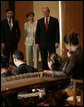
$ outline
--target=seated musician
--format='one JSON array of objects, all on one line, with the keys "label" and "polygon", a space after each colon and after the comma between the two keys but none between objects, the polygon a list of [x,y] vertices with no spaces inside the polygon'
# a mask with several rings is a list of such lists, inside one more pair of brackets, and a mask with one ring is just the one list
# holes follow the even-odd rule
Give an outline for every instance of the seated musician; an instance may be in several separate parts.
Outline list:
[{"label": "seated musician", "polygon": [[[56,67],[56,60],[55,62],[56,56],[56,54],[51,54],[50,58],[49,56],[48,65],[50,70],[48,71],[46,71],[42,72],[42,75],[46,74],[50,75],[48,74],[51,74],[56,77],[56,76],[59,77],[68,77],[72,79],[72,78],[77,79],[83,79],[83,69],[82,71],[83,65],[83,51],[81,47],[79,46],[79,42],[77,37],[78,35],[78,34],[73,32],[69,34],[67,34],[64,36],[64,40],[65,46],[68,51],[67,53],[68,57],[67,61],[66,61],[64,66],[62,70],[55,70],[60,67],[57,65]],[[47,95],[49,95],[48,92],[49,92],[47,89]],[[53,96],[55,94],[54,92]],[[53,89],[55,89],[54,87]]]},{"label": "seated musician", "polygon": [[[38,70],[37,69],[26,64],[23,60],[24,60],[24,56],[22,52],[18,50],[14,52],[13,55],[13,59],[14,63],[16,66],[16,68],[12,70],[12,74],[15,75],[24,74],[25,73],[29,73],[38,72]],[[19,92],[18,95],[25,94],[32,92],[32,90],[25,90],[25,92]]]},{"label": "seated musician", "polygon": [[16,50],[13,54],[13,59],[14,63],[16,66],[17,67],[13,70],[12,71],[13,75],[16,75],[25,73],[29,73],[38,72],[36,68],[35,70],[35,68],[28,65],[22,60],[24,60],[24,56],[22,52],[17,50],[17,52]]},{"label": "seated musician", "polygon": [[[70,52],[72,52],[72,53],[69,57],[62,71],[55,71],[54,69],[54,71],[51,69],[52,70],[48,73],[52,73],[54,75],[61,76],[65,76],[65,75],[71,78],[78,79],[83,79],[83,69],[82,71],[83,65],[83,51],[81,47],[79,46],[79,42],[77,37],[78,35],[78,34],[73,32],[69,34],[67,34],[65,35],[64,40],[65,45],[66,49]],[[53,67],[53,65],[52,61],[48,61],[48,66],[51,66],[49,68],[52,68]],[[52,56],[51,54],[50,59]]]},{"label": "seated musician", "polygon": [[[22,52],[17,50],[17,52],[16,50],[13,54],[14,65],[15,63],[16,67],[11,71],[11,75],[16,75],[26,73],[30,72],[28,73],[33,72],[37,72],[37,69],[34,68],[25,64],[24,60],[23,62],[24,57]],[[18,94],[14,94],[14,95],[11,96],[11,95],[4,98],[2,97],[3,98],[2,101],[2,106],[5,105],[5,106],[9,106],[16,105],[14,106],[20,105],[19,101],[18,100]],[[5,78],[7,74],[9,76],[7,72],[3,74],[3,75]],[[7,62],[8,63],[7,60],[5,64],[3,63],[6,67]],[[28,91],[24,91],[26,92],[21,92],[23,93],[30,92]],[[4,84],[1,85],[2,87],[1,89],[3,89],[3,85]],[[3,66],[2,63],[1,65]],[[19,94],[21,94],[20,92]],[[3,61],[2,60],[2,62],[3,62]],[[30,89],[30,91],[31,91],[31,90]]]},{"label": "seated musician", "polygon": [[[6,56],[1,56],[1,78],[3,78],[4,76],[4,78],[12,75],[12,70],[13,66],[12,69],[8,63],[8,60]],[[6,97],[1,96],[1,106],[18,106],[19,104],[17,96],[17,94],[13,94],[15,95],[10,96],[12,95],[8,96],[4,96]],[[4,90],[3,85],[2,83],[1,86],[1,91]]]}]

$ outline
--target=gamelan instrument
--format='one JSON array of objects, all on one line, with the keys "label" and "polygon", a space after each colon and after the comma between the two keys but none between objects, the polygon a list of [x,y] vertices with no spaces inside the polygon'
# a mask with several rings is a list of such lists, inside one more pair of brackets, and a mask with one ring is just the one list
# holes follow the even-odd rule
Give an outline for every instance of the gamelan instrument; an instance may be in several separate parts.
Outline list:
[{"label": "gamelan instrument", "polygon": [[51,75],[47,75],[49,74],[43,75],[42,76],[42,72],[37,72],[33,73],[28,73],[20,74],[15,76],[5,77],[1,78],[1,85],[3,89],[2,88],[1,93],[4,97],[5,94],[5,96],[7,95],[16,93],[21,92],[26,90],[30,90],[36,88],[42,88],[46,87],[44,88],[54,87],[58,89],[59,88],[63,88],[67,86],[69,82],[69,80],[65,77],[60,77],[62,78],[55,76],[54,77]]}]

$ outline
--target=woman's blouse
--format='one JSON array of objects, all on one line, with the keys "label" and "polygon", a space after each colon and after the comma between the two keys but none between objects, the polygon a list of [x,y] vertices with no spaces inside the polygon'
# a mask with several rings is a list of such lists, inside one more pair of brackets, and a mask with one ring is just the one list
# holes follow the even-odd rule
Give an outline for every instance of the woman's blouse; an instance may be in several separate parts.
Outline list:
[{"label": "woman's blouse", "polygon": [[36,29],[37,21],[35,21],[31,23],[30,22],[26,22],[24,25],[24,34],[26,37],[25,41],[25,45],[32,46],[34,44],[35,46],[35,37]]}]

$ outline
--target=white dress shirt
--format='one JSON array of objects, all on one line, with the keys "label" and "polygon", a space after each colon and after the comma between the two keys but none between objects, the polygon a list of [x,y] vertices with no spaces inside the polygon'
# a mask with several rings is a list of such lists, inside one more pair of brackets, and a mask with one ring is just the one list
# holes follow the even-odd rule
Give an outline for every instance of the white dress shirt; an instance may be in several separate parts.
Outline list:
[{"label": "white dress shirt", "polygon": [[[48,21],[48,25],[49,23],[50,17],[51,16],[47,17]],[[46,25],[46,17],[44,17],[44,21]]]},{"label": "white dress shirt", "polygon": [[13,26],[13,20],[8,18],[7,17],[8,23],[9,25],[9,19],[11,22],[9,26],[11,27],[12,30]]}]

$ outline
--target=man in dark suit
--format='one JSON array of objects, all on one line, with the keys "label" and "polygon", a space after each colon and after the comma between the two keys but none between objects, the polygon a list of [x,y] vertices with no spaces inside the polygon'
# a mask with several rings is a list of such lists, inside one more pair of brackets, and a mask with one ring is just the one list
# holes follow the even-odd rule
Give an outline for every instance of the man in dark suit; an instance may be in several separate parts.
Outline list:
[{"label": "man in dark suit", "polygon": [[58,48],[59,42],[59,26],[58,19],[53,17],[49,16],[50,10],[48,7],[43,7],[42,9],[43,15],[44,17],[38,20],[36,31],[36,35],[35,40],[37,50],[38,49],[40,49],[42,61],[43,70],[48,70],[49,69],[47,63],[48,53],[49,51],[49,55],[56,52],[56,48]]},{"label": "man in dark suit", "polygon": [[1,47],[3,50],[3,54],[8,57],[9,60],[10,54],[11,53],[12,62],[13,64],[13,60],[12,56],[14,51],[17,50],[17,46],[20,38],[20,30],[19,26],[18,21],[13,18],[13,11],[11,9],[7,9],[6,12],[6,14],[7,18],[2,21],[1,24]]}]

